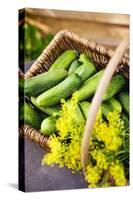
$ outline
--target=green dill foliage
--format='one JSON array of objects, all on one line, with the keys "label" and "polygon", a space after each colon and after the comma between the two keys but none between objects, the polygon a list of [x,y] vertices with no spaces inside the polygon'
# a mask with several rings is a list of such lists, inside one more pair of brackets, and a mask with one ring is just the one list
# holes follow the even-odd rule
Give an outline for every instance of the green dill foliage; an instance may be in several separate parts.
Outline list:
[{"label": "green dill foliage", "polygon": [[[88,155],[88,165],[86,169],[86,175],[85,179],[88,183],[88,187],[100,187],[119,186],[123,186],[127,184],[128,180],[128,174],[129,168],[128,164],[129,158],[129,136],[128,129],[125,129],[123,120],[121,118],[121,114],[114,110],[114,111],[109,113],[106,121],[102,116],[101,110],[99,111],[97,117],[94,128],[92,136],[90,143],[90,147]],[[76,91],[70,100],[69,104],[64,100],[62,100],[62,107],[60,116],[56,122],[56,126],[58,131],[58,135],[51,135],[48,142],[50,147],[51,151],[45,155],[42,161],[42,164],[52,165],[57,164],[61,167],[67,166],[68,168],[72,169],[72,172],[81,171],[82,170],[81,166],[80,153],[81,144],[85,125],[85,121],[83,120],[80,122],[75,120],[75,114],[78,104],[78,97]]]}]

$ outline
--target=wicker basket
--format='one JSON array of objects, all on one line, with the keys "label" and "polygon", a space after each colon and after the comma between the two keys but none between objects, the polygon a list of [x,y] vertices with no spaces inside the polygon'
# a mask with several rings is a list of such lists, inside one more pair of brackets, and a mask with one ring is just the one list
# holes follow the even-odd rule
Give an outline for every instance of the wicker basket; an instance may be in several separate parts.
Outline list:
[{"label": "wicker basket", "polygon": [[[97,44],[91,40],[88,40],[80,37],[74,33],[71,32],[67,30],[63,30],[56,34],[56,35],[49,45],[48,46],[42,53],[34,63],[29,70],[25,75],[25,78],[27,78],[38,75],[39,74],[48,70],[51,65],[60,54],[66,50],[70,49],[74,49],[78,52],[80,53],[84,53],[89,56],[91,57],[97,68],[105,68],[108,62],[112,56],[114,52],[113,50],[108,49],[101,45]],[[47,143],[48,137],[43,136],[40,132],[28,125],[23,125],[25,126],[21,126],[19,130],[20,134],[27,138],[37,143],[43,148],[49,152],[49,148]],[[116,73],[122,73],[128,80],[129,76],[129,58],[127,54],[125,54],[122,59],[117,69]]]}]

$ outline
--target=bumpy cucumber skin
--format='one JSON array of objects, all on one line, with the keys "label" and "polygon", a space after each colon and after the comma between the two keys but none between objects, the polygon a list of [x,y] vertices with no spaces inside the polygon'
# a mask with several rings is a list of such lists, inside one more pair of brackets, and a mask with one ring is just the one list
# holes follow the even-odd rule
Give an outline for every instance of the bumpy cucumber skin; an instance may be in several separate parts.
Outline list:
[{"label": "bumpy cucumber skin", "polygon": [[25,95],[30,96],[36,96],[52,87],[59,83],[67,77],[68,73],[63,69],[58,69],[50,71],[49,71],[33,77],[25,80],[25,91],[24,89]]},{"label": "bumpy cucumber skin", "polygon": [[105,94],[103,98],[103,101],[105,101],[111,98],[118,92],[119,92],[126,83],[126,80],[122,75],[118,74],[120,75],[115,75],[112,79],[109,85]]},{"label": "bumpy cucumber skin", "polygon": [[42,119],[36,111],[29,105],[25,102],[23,106],[21,108],[20,115],[21,115],[20,119],[23,120],[24,120],[25,123],[31,125],[33,128],[40,129],[40,126]]},{"label": "bumpy cucumber skin", "polygon": [[74,60],[76,61],[73,61],[69,68],[68,73],[69,75],[75,71],[78,67],[82,65],[82,63],[78,60]]},{"label": "bumpy cucumber skin", "polygon": [[129,116],[129,96],[128,92],[121,92],[119,95],[119,99],[121,103],[123,108]]},{"label": "bumpy cucumber skin", "polygon": [[82,81],[84,81],[90,77],[95,73],[96,73],[96,68],[91,66],[92,65],[86,64],[81,65],[79,68],[78,66],[78,70],[77,68],[74,73],[78,74],[81,78]]},{"label": "bumpy cucumber skin", "polygon": [[72,74],[70,75],[63,81],[54,87],[41,94],[42,95],[38,96],[36,101],[38,106],[49,106],[57,104],[62,100],[60,99],[66,99],[68,97],[77,90],[80,86],[82,82],[80,77],[76,74]]},{"label": "bumpy cucumber skin", "polygon": [[120,103],[114,98],[109,99],[108,101],[104,102],[103,103],[101,107],[102,109],[102,114],[105,115],[103,116],[107,118],[109,113],[115,111],[119,112],[120,114],[122,111],[122,107]]},{"label": "bumpy cucumber skin", "polygon": [[41,125],[41,129],[40,132],[47,136],[48,136],[57,132],[56,127],[56,118],[51,116],[46,118],[42,121]]},{"label": "bumpy cucumber skin", "polygon": [[52,115],[56,116],[54,115],[59,116],[60,114],[60,106],[58,105],[47,107],[42,107],[37,105],[36,101],[36,97],[31,97],[31,101],[33,104],[35,106],[43,112],[49,115],[50,115],[54,116]]},{"label": "bumpy cucumber skin", "polygon": [[62,70],[62,68],[64,69],[68,69],[71,63],[77,58],[77,54],[75,50],[68,50],[66,51],[59,56],[52,65],[51,64],[50,70],[61,68]]},{"label": "bumpy cucumber skin", "polygon": [[79,101],[82,101],[86,99],[94,94],[96,90],[100,80],[103,74],[104,70],[102,70],[100,71],[94,75],[90,78],[83,82],[82,86],[77,90],[78,98]]}]

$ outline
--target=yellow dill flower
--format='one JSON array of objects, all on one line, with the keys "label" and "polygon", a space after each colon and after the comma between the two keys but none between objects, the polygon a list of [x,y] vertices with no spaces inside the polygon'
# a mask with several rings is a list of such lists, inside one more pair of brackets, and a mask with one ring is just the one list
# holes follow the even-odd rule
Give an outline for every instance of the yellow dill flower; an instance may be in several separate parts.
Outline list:
[{"label": "yellow dill flower", "polygon": [[116,111],[111,112],[109,113],[107,118],[110,125],[111,126],[115,127],[116,129],[117,130],[118,130],[117,134],[119,135],[121,132],[122,130],[123,132],[124,127],[124,123],[122,119],[121,121],[120,113]]},{"label": "yellow dill flower", "polygon": [[87,186],[90,188],[96,188],[97,186],[97,184],[93,183],[91,183]]},{"label": "yellow dill flower", "polygon": [[73,140],[69,146],[67,150],[67,152],[64,156],[64,160],[65,164],[67,167],[73,169],[71,170],[75,170],[77,171],[81,170],[81,166],[80,155],[80,146],[81,146],[80,142],[75,141]]},{"label": "yellow dill flower", "polygon": [[63,160],[62,158],[65,151],[65,147],[60,141],[59,137],[57,137],[54,135],[50,136],[50,137],[48,141],[49,146],[51,150],[50,152],[45,155],[42,161],[42,164],[52,165],[53,164],[59,164],[61,168],[62,166],[63,168],[64,164]]},{"label": "yellow dill flower", "polygon": [[103,170],[104,169],[105,171],[108,167],[109,163],[108,164],[107,159],[105,155],[102,150],[95,150],[91,152],[91,154],[94,160],[95,158],[96,162],[96,163],[99,168]]},{"label": "yellow dill flower", "polygon": [[98,133],[98,138],[105,143],[106,148],[111,151],[114,151],[118,149],[122,144],[122,140],[119,135],[118,137],[115,131],[115,129],[116,128],[112,127],[109,126],[102,130],[102,129],[101,127],[101,132]]},{"label": "yellow dill flower", "polygon": [[51,152],[46,155],[43,160],[43,163],[50,165],[56,163],[54,164],[59,164],[60,167],[64,166],[64,165],[70,168],[74,171],[81,170],[80,152],[82,136],[85,121],[80,110],[79,111],[77,94],[75,92],[72,97],[69,101],[62,100],[62,108],[60,113],[60,117],[58,119],[56,123],[56,125],[58,132],[58,136],[52,135],[49,139],[49,146],[51,150]]},{"label": "yellow dill flower", "polygon": [[59,132],[59,134],[62,139],[66,137],[70,132],[72,132],[73,127],[75,127],[75,129],[78,129],[78,127],[83,126],[85,122],[85,121],[80,110],[78,106],[78,97],[76,92],[75,92],[70,100],[67,101],[63,100],[62,101],[62,108],[60,113],[60,117],[58,119],[56,123],[56,127]]},{"label": "yellow dill flower", "polygon": [[114,111],[115,112],[110,112],[108,116],[108,122],[102,121],[103,120],[98,120],[95,124],[94,131],[97,139],[100,141],[104,142],[105,146],[106,146],[107,150],[111,151],[115,151],[121,147],[122,143],[122,141],[121,134],[124,128],[123,123],[123,122],[120,118],[120,114],[118,112]]},{"label": "yellow dill flower", "polygon": [[101,172],[102,172],[100,168],[97,166],[93,166],[90,164],[89,164],[86,169],[86,180],[89,182],[87,183],[94,184],[98,183],[101,178]]},{"label": "yellow dill flower", "polygon": [[125,177],[124,168],[122,164],[118,163],[114,163],[110,166],[109,171],[114,180],[116,185],[119,186],[125,186],[127,181]]}]

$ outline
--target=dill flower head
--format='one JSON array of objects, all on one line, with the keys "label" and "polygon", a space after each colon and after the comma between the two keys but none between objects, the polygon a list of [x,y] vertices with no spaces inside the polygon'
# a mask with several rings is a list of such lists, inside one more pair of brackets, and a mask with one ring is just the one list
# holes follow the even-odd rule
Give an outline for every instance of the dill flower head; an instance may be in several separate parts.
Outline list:
[{"label": "dill flower head", "polygon": [[94,131],[95,131],[96,138],[100,141],[104,142],[105,146],[106,146],[107,150],[111,151],[115,151],[119,149],[120,148],[122,144],[122,140],[121,135],[124,129],[123,121],[120,118],[120,114],[118,112],[114,111],[115,112],[110,112],[108,115],[108,122],[106,122],[102,120],[98,120],[95,125]]},{"label": "dill flower head", "polygon": [[93,166],[90,164],[89,164],[86,169],[86,179],[88,182],[88,183],[92,184],[91,186],[95,187],[94,186],[96,185],[93,185],[94,184],[98,183],[101,178],[101,172],[102,172],[100,168],[97,166]]},{"label": "dill flower head", "polygon": [[66,100],[62,100],[62,108],[60,113],[60,117],[58,119],[56,123],[56,127],[58,131],[61,138],[64,139],[66,137],[67,137],[75,131],[79,132],[78,128],[79,129],[81,128],[82,130],[79,130],[81,131],[83,131],[83,130],[84,125],[85,121],[79,108],[78,103],[78,99],[77,92],[75,92],[70,100],[64,101]]},{"label": "dill flower head", "polygon": [[45,155],[42,161],[42,164],[46,164],[45,163],[48,165],[59,164],[60,167],[63,167],[64,165],[63,159],[63,155],[65,151],[65,145],[60,142],[60,138],[54,135],[50,136],[50,137],[48,141],[48,144],[51,150],[50,152]]},{"label": "dill flower head", "polygon": [[59,164],[59,166],[64,166],[64,165],[73,170],[74,171],[72,172],[81,170],[80,151],[81,144],[83,131],[84,127],[85,121],[80,110],[78,106],[78,100],[77,93],[74,93],[72,97],[69,101],[62,100],[62,108],[60,113],[60,117],[58,118],[56,123],[56,127],[58,131],[58,136],[52,135],[51,136],[49,140],[49,144],[51,151],[51,152],[46,155],[41,163],[45,163],[49,165],[54,164]]},{"label": "dill flower head", "polygon": [[107,169],[109,164],[107,160],[106,156],[103,151],[104,150],[97,149],[99,150],[95,150],[91,152],[91,154],[93,158],[94,160],[95,158],[96,164],[99,168],[103,170],[103,169],[106,170]]},{"label": "dill flower head", "polygon": [[111,165],[109,169],[109,171],[114,180],[116,185],[119,186],[125,186],[127,181],[125,177],[124,169],[124,165],[123,167],[122,163],[116,162],[112,164]]}]

